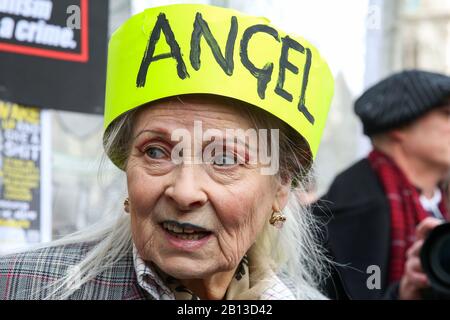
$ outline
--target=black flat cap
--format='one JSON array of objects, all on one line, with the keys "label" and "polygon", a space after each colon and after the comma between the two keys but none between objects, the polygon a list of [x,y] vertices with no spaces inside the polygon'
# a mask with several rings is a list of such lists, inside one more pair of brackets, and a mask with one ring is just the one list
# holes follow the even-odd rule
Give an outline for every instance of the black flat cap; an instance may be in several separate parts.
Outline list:
[{"label": "black flat cap", "polygon": [[403,126],[417,119],[432,109],[443,105],[450,96],[450,77],[442,74],[435,73],[417,70],[409,70],[394,74],[371,87],[359,98],[355,101],[355,112],[361,120],[363,124],[365,134],[369,136]]}]

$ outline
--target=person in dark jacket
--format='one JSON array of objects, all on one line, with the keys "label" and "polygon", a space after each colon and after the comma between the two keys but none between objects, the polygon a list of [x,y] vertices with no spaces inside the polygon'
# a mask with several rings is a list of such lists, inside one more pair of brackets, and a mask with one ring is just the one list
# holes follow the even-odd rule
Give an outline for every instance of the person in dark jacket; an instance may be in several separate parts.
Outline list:
[{"label": "person in dark jacket", "polygon": [[450,170],[450,76],[417,70],[410,70],[392,75],[367,90],[355,103],[355,111],[362,122],[365,134],[371,139],[373,149],[367,157],[359,161],[337,176],[328,191],[314,206],[314,212],[325,220],[327,229],[327,246],[331,256],[337,264],[333,266],[334,274],[326,286],[331,298],[372,299],[420,299],[426,296],[437,297],[430,289],[429,280],[422,269],[419,255],[424,239],[429,231],[449,217],[440,184]]}]

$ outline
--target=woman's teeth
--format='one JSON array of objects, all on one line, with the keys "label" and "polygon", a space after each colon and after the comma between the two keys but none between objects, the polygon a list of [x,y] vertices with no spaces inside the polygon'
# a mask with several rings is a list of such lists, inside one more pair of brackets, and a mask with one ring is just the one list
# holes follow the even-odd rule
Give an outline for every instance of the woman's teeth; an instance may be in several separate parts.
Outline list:
[{"label": "woman's teeth", "polygon": [[172,235],[180,239],[185,240],[199,240],[205,237],[206,235],[205,233],[201,234],[187,235],[189,234],[181,234],[173,233],[169,231]]},{"label": "woman's teeth", "polygon": [[185,240],[198,240],[208,235],[208,232],[198,231],[195,230],[190,228],[183,228],[173,223],[165,222],[163,224],[163,228],[167,231],[172,235],[178,238]]}]

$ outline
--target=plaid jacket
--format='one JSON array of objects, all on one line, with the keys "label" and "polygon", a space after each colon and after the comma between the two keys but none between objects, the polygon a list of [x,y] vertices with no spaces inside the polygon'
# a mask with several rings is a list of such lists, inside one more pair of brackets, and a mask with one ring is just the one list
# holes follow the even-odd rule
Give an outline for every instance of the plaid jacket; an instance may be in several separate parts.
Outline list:
[{"label": "plaid jacket", "polygon": [[[92,244],[82,243],[47,248],[0,257],[0,299],[4,300],[11,299],[27,300],[32,299],[42,299],[49,294],[49,284],[65,275],[70,267],[78,263],[87,253],[92,248]],[[69,299],[79,300],[83,299],[104,300],[112,300],[151,299],[150,295],[139,286],[134,268],[132,250],[129,254],[92,280],[80,287]]]}]

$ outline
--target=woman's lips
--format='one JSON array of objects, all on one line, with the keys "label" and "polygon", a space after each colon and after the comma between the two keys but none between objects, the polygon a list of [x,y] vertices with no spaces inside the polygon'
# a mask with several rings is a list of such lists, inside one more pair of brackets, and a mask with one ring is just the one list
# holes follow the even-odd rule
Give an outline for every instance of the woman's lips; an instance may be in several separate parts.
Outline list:
[{"label": "woman's lips", "polygon": [[164,229],[178,233],[185,233],[189,234],[197,232],[205,232],[209,233],[210,231],[207,229],[203,227],[189,223],[185,222],[180,222],[173,220],[166,220],[160,223]]},{"label": "woman's lips", "polygon": [[160,224],[164,234],[170,245],[178,249],[188,251],[192,251],[198,249],[207,243],[212,236],[212,232],[206,231],[202,227],[201,231],[197,231],[191,228],[182,228],[181,225],[183,224],[169,223],[165,222]]}]

